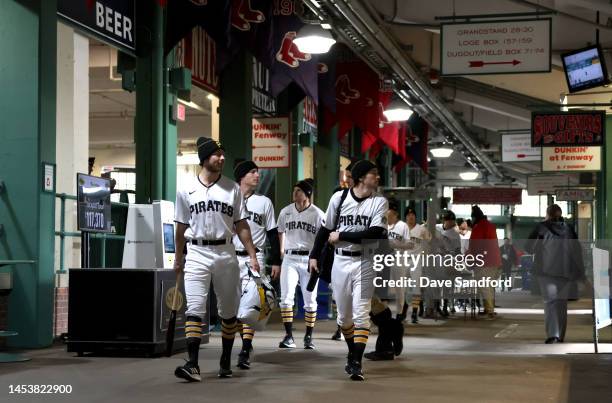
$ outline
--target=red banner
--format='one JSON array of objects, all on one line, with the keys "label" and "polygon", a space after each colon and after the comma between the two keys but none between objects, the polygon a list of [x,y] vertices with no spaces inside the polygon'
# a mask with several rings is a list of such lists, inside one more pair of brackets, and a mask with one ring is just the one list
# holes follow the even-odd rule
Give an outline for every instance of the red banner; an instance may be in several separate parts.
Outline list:
[{"label": "red banner", "polygon": [[453,204],[494,204],[513,205],[522,203],[522,189],[518,188],[502,188],[493,187],[489,188],[457,188],[453,189]]},{"label": "red banner", "polygon": [[191,34],[186,36],[177,46],[177,56],[179,65],[183,66],[190,69],[192,73],[192,83],[197,86],[218,96],[219,94],[219,77],[216,71],[216,43],[199,25],[192,30]]}]

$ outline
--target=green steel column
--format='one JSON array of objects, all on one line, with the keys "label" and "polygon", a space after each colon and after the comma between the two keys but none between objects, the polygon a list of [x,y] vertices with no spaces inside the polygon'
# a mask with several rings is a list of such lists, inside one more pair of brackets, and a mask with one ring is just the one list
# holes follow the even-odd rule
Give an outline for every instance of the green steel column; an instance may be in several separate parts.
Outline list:
[{"label": "green steel column", "polygon": [[606,117],[606,145],[603,149],[602,164],[602,171],[598,173],[596,206],[597,224],[597,239],[612,239],[612,198],[607,196],[607,192],[612,190],[612,175],[607,172],[608,161],[612,161],[612,149],[609,142],[612,137],[612,117]]},{"label": "green steel column", "polygon": [[138,27],[137,33],[136,92],[135,140],[136,148],[136,203],[146,203],[164,198],[163,188],[165,175],[164,168],[164,99],[164,95],[167,90],[164,86],[163,14],[162,7],[156,2],[149,2],[136,8]]},{"label": "green steel column", "polygon": [[8,340],[13,347],[36,348],[49,346],[53,340],[54,266],[54,229],[55,223],[54,194],[42,192],[42,162],[55,163],[56,135],[56,90],[57,4],[55,0],[22,1],[0,0],[0,54],[5,56],[2,61],[2,96],[0,101],[0,179],[7,187],[0,197],[0,224],[4,225],[4,234],[0,236],[0,260],[34,260],[35,264],[24,264],[5,266],[1,270],[11,270],[14,276],[13,290],[9,297],[8,329],[17,331],[19,335]]},{"label": "green steel column", "polygon": [[234,61],[222,73],[220,79],[219,140],[224,145],[226,152],[226,160],[223,174],[233,179],[233,168],[234,160],[238,158],[251,159],[252,155],[252,83],[253,59],[249,53],[242,51]]},{"label": "green steel column", "polygon": [[301,112],[304,109],[302,103],[299,103],[297,107],[292,111],[287,110],[288,99],[286,92],[279,95],[277,101],[280,114],[289,116],[289,125],[291,133],[290,150],[290,166],[287,168],[279,168],[275,169],[276,173],[275,184],[275,196],[274,201],[277,213],[285,206],[292,202],[292,192],[293,186],[297,181],[299,167],[298,169],[299,160],[298,143],[299,139],[298,134],[298,122],[301,122],[302,117]]},{"label": "green steel column", "polygon": [[[177,98],[175,93],[168,85],[164,85],[164,99],[165,113],[163,113],[164,118],[163,157],[164,164],[163,166],[164,178],[162,186],[162,197],[164,200],[175,201],[176,196],[177,166],[176,160],[177,156],[177,128],[176,124],[170,120],[170,112]],[[174,66],[174,62],[175,54],[173,49],[166,57],[165,62],[165,66]],[[165,83],[169,83],[169,77],[167,73],[165,76]]]},{"label": "green steel column", "polygon": [[[339,184],[339,171],[340,167],[339,163],[340,149],[337,137],[337,127],[335,127],[328,133],[318,133],[318,141],[315,145],[314,153],[315,191],[315,204],[325,211],[328,205],[329,200],[334,190]],[[318,126],[322,127],[322,123]]]}]

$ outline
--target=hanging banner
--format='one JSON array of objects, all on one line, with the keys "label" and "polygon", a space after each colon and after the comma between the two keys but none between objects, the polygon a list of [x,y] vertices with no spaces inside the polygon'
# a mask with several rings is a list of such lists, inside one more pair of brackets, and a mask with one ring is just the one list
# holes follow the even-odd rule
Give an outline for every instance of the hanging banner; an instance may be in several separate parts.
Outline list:
[{"label": "hanging banner", "polygon": [[601,147],[542,147],[542,172],[568,171],[601,171]]},{"label": "hanging banner", "polygon": [[555,194],[556,190],[561,188],[565,188],[577,186],[580,182],[579,178],[577,174],[550,174],[546,175],[527,175],[527,190],[529,196],[538,195]]},{"label": "hanging banner", "polygon": [[506,134],[501,136],[502,142],[502,162],[516,162],[537,161],[541,160],[541,148],[531,147],[531,134]]},{"label": "hanging banner", "polygon": [[270,72],[265,66],[254,57],[253,58],[253,70],[252,93],[252,111],[256,114],[275,114],[277,110],[277,105],[276,98],[271,94],[270,85]]},{"label": "hanging banner", "polygon": [[581,112],[532,112],[532,147],[579,146],[603,146],[605,135],[605,123],[606,119],[604,111],[585,111]]},{"label": "hanging banner", "polygon": [[95,1],[87,0],[57,0],[57,13],[62,19],[70,24],[91,34],[109,44],[115,46],[119,46],[127,50],[132,54],[135,49],[136,30],[135,21],[135,0],[99,0]]},{"label": "hanging banner", "polygon": [[302,131],[305,133],[311,133],[316,135],[318,126],[317,110],[317,106],[311,98],[307,96],[304,98],[303,105],[303,118]]},{"label": "hanging banner", "polygon": [[526,20],[490,21],[467,23],[445,23],[441,25],[441,53],[440,57],[441,65],[441,75],[464,75],[547,72],[551,72],[551,19],[528,19]]},{"label": "hanging banner", "polygon": [[518,188],[502,188],[493,187],[489,188],[454,188],[452,203],[455,204],[496,204],[513,205],[522,203],[522,189]]},{"label": "hanging banner", "polygon": [[254,118],[252,126],[252,160],[261,168],[284,168],[289,167],[290,161],[290,142],[289,117],[276,117],[274,118]]},{"label": "hanging banner", "polygon": [[216,71],[216,46],[215,42],[206,32],[201,26],[195,26],[189,35],[188,35],[177,44],[176,53],[177,62],[180,67],[185,67],[190,69],[192,74],[192,84],[207,91],[219,96],[220,86],[219,77]]},{"label": "hanging banner", "polygon": [[594,201],[594,189],[562,189],[555,192],[557,202],[558,201]]}]

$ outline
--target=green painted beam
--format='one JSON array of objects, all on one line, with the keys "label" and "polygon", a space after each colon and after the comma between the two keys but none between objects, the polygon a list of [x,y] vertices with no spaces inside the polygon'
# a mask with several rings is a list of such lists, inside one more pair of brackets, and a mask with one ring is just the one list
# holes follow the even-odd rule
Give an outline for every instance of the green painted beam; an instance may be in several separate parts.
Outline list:
[{"label": "green painted beam", "polygon": [[0,236],[0,260],[35,260],[35,264],[5,266],[2,270],[12,270],[14,277],[14,288],[9,297],[8,328],[20,334],[9,339],[9,344],[16,347],[37,348],[49,346],[54,338],[52,331],[55,277],[54,268],[54,229],[55,223],[54,194],[42,192],[42,161],[55,164],[56,121],[56,90],[57,6],[55,0],[22,1],[0,0],[0,55],[11,55],[2,60],[2,96],[0,100],[0,145],[0,178],[6,185],[5,191],[0,195],[0,224],[4,224],[4,234]]}]

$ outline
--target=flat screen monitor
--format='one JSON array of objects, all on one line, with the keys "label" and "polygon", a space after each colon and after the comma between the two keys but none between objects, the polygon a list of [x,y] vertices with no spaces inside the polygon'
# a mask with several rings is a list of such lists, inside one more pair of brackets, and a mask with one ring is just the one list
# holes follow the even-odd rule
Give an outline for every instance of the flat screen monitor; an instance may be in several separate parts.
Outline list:
[{"label": "flat screen monitor", "polygon": [[110,197],[111,193],[110,182],[109,178],[96,177],[78,173],[77,176],[77,222],[79,231],[94,232],[111,232],[111,202]]},{"label": "flat screen monitor", "polygon": [[569,91],[571,93],[605,85],[609,83],[607,71],[602,51],[600,47],[596,45],[566,53],[561,55]]},{"label": "flat screen monitor", "polygon": [[165,253],[175,253],[175,246],[174,229],[174,225],[172,224],[164,223],[163,226],[164,248]]}]

